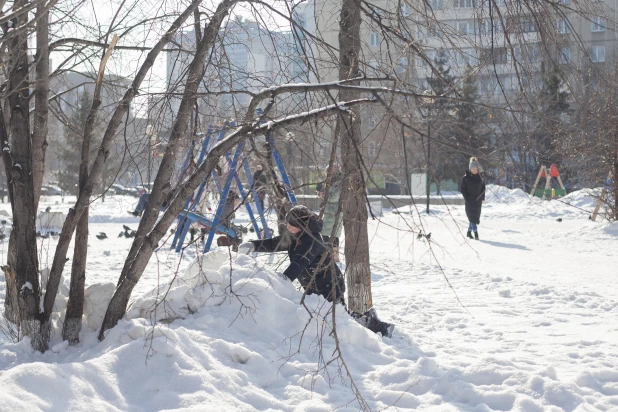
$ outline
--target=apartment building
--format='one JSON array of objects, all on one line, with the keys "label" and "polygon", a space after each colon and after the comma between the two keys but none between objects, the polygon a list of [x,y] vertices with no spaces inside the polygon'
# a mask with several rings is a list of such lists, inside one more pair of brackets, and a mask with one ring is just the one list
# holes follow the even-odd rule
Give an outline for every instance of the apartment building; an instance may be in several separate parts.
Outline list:
[{"label": "apartment building", "polygon": [[[554,66],[558,67],[564,80],[560,88],[574,94],[597,88],[602,79],[614,78],[617,44],[616,19],[617,1],[613,0],[572,4],[570,0],[562,0],[554,6],[550,3],[501,0],[430,0],[423,2],[377,0],[363,4],[361,35],[362,46],[361,68],[366,75],[395,79],[399,87],[407,87],[419,93],[431,88],[427,79],[435,76],[427,61],[435,62],[436,57],[444,58],[451,75],[457,83],[468,69],[473,73],[481,102],[497,107],[518,107],[535,102],[544,85],[542,76]],[[314,46],[320,61],[320,75],[323,81],[336,80],[338,75],[336,61],[329,57],[330,49],[338,46],[340,2],[328,0],[310,0],[306,8],[313,12],[307,22],[327,44]],[[363,117],[364,149],[370,160],[373,155],[377,169],[396,171],[392,164],[401,164],[402,147],[397,145],[402,133],[381,126],[384,114],[372,109]],[[497,123],[488,125],[495,131],[495,140],[518,131]],[[405,107],[411,117],[417,116],[418,123],[424,123],[415,107]],[[412,168],[423,167],[423,155],[413,162]],[[523,115],[515,121],[524,126],[529,119]],[[497,120],[491,112],[485,122],[491,123]],[[509,153],[517,162],[519,154]],[[577,102],[572,102],[570,110],[575,110]],[[413,151],[417,154],[424,148],[418,147]],[[394,30],[387,31],[380,23]],[[418,103],[407,101],[406,105]]]},{"label": "apartment building", "polygon": [[[233,120],[238,116],[244,116],[243,110],[250,103],[250,93],[270,86],[295,81],[306,81],[304,64],[297,47],[298,38],[289,31],[272,31],[255,21],[236,17],[228,22],[221,30],[220,35],[221,43],[216,44],[210,57],[205,76],[199,87],[200,97],[198,101],[198,110],[203,129],[207,124],[219,122],[223,119]],[[176,49],[167,55],[167,95],[162,106],[164,122],[159,128],[165,130],[170,128],[180,105],[186,73],[196,47],[194,30],[180,32],[175,39]]]}]

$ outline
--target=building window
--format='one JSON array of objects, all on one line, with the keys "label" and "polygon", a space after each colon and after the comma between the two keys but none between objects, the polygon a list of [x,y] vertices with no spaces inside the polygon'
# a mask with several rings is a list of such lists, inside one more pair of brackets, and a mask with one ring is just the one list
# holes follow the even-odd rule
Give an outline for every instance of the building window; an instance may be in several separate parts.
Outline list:
[{"label": "building window", "polygon": [[402,57],[399,59],[397,71],[399,73],[404,73],[407,69],[408,65],[408,61],[407,57]]},{"label": "building window", "polygon": [[454,0],[454,8],[472,8],[473,6],[473,0]]},{"label": "building window", "polygon": [[436,25],[437,24],[432,23],[431,22],[427,28],[427,37],[432,38],[433,38],[437,37],[438,31]]},{"label": "building window", "polygon": [[455,54],[454,61],[455,65],[459,67],[464,67],[468,65],[472,66],[476,66],[478,64],[478,60],[476,56],[476,49],[465,49]]},{"label": "building window", "polygon": [[405,3],[403,3],[400,8],[400,15],[403,17],[408,17],[412,14],[411,9],[409,5]]},{"label": "building window", "polygon": [[529,44],[531,45],[527,45],[526,52],[526,57],[528,62],[536,62],[540,60],[540,50],[538,44]]},{"label": "building window", "polygon": [[482,21],[477,21],[477,32],[481,34],[482,35],[487,35],[491,34],[493,30],[492,21],[490,20],[486,20]]},{"label": "building window", "polygon": [[520,25],[522,34],[523,33],[529,33],[536,32],[536,29],[533,21],[531,18],[527,18],[522,20]]},{"label": "building window", "polygon": [[[434,50],[430,50],[425,52],[425,55],[428,61],[433,65],[435,61],[436,55],[436,51]],[[427,67],[427,62],[426,64],[425,60],[420,57],[416,57],[416,66],[424,68]]]},{"label": "building window", "polygon": [[370,75],[376,77],[379,75],[379,70],[380,66],[377,60],[370,60],[368,63]]},{"label": "building window", "polygon": [[443,10],[444,8],[444,0],[427,0],[426,5],[426,9],[437,10]]},{"label": "building window", "polygon": [[466,21],[468,22],[456,22],[455,25],[455,29],[462,34],[467,35],[474,35],[475,33],[474,27],[474,23],[470,21]]},{"label": "building window", "polygon": [[482,58],[485,63],[504,64],[508,62],[508,55],[507,48],[488,48],[483,50],[483,54]]},{"label": "building window", "polygon": [[373,157],[375,156],[376,150],[376,146],[374,142],[369,142],[368,145],[368,156]]},{"label": "building window", "polygon": [[571,51],[570,47],[563,47],[560,54],[559,59],[559,63],[562,64],[567,64],[571,62]]},{"label": "building window", "polygon": [[374,32],[370,34],[370,46],[376,47],[374,46],[379,46],[381,42],[381,37],[379,33],[376,33]]},{"label": "building window", "polygon": [[592,22],[591,29],[592,32],[602,32],[606,31],[606,19],[602,17],[596,16],[591,18]]},{"label": "building window", "polygon": [[570,33],[570,22],[566,19],[558,19],[557,22],[557,32],[561,34],[566,34]]},{"label": "building window", "polygon": [[377,20],[380,20],[381,14],[381,10],[375,7],[370,7],[370,8],[372,12],[372,17]]},{"label": "building window", "polygon": [[593,46],[591,52],[591,61],[596,63],[605,62],[605,46]]}]

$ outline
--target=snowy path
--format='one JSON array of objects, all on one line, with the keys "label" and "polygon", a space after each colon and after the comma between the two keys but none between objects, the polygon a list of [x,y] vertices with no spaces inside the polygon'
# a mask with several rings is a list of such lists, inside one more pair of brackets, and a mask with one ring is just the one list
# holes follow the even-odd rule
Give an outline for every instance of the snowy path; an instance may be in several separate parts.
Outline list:
[{"label": "snowy path", "polygon": [[[576,382],[580,386],[590,387],[606,395],[614,395],[613,408],[618,408],[618,314],[618,228],[588,222],[582,213],[557,223],[556,216],[570,216],[571,211],[534,214],[535,206],[522,207],[509,219],[504,219],[504,206],[494,221],[493,205],[486,208],[483,223],[479,228],[482,241],[468,241],[465,237],[467,223],[463,211],[453,207],[451,218],[443,207],[431,217],[422,219],[426,233],[431,232],[431,250],[427,241],[407,233],[396,234],[390,227],[407,227],[412,225],[410,215],[387,215],[378,223],[372,223],[372,251],[374,303],[381,315],[397,324],[399,334],[408,337],[450,377],[466,387],[465,394],[453,396],[453,401],[459,402],[474,393],[477,398],[493,384],[499,391],[516,384],[513,379],[531,380],[523,383],[531,393],[570,411],[581,402],[569,390],[543,387],[542,377]],[[507,396],[483,400],[492,409],[511,410],[513,397]],[[444,276],[448,278],[455,292],[446,284]],[[524,220],[517,219],[523,214],[529,217]]]}]

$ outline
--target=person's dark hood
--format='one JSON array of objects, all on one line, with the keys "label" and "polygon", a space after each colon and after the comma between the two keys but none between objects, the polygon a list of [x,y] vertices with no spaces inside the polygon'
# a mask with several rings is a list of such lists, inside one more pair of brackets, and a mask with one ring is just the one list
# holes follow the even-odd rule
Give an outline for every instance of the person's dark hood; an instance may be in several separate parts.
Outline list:
[{"label": "person's dark hood", "polygon": [[297,237],[302,235],[305,233],[320,233],[323,228],[323,220],[316,215],[312,215],[308,220],[302,222],[294,222],[293,226],[298,227],[302,230],[295,236]]},{"label": "person's dark hood", "polygon": [[323,221],[319,217],[306,207],[301,205],[299,205],[292,208],[286,215],[286,223],[298,228],[302,229],[303,232],[320,233],[323,227]]},{"label": "person's dark hood", "polygon": [[307,225],[307,229],[312,233],[318,233],[322,231],[323,227],[323,220],[321,219],[316,215],[312,215],[309,220]]}]

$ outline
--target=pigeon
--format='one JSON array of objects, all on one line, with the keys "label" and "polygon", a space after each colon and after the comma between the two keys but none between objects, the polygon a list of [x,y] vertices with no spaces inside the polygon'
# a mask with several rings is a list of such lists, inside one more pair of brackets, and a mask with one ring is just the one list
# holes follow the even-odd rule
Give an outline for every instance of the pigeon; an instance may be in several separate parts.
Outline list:
[{"label": "pigeon", "polygon": [[100,240],[103,240],[107,238],[107,237],[106,233],[102,232],[101,232],[95,236]]},{"label": "pigeon", "polygon": [[134,238],[136,235],[136,231],[132,229],[125,225],[123,225],[124,232],[120,232],[122,233],[118,236],[120,237],[123,236],[127,238]]}]

